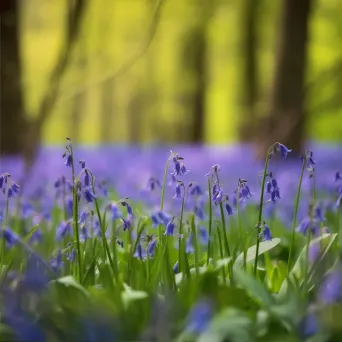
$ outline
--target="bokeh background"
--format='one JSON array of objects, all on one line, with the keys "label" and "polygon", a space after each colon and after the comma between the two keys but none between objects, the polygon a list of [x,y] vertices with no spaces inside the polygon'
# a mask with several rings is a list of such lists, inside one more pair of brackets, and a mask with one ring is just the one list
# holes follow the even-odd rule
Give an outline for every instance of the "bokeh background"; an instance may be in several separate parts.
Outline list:
[{"label": "bokeh background", "polygon": [[84,145],[115,144],[223,144],[241,142],[254,142],[260,155],[273,141],[278,140],[299,151],[304,141],[312,140],[330,142],[342,141],[342,0],[89,0],[1,0],[1,137],[0,146],[1,154],[23,154],[28,160],[32,159],[40,145],[63,144],[67,135],[76,143]]}]

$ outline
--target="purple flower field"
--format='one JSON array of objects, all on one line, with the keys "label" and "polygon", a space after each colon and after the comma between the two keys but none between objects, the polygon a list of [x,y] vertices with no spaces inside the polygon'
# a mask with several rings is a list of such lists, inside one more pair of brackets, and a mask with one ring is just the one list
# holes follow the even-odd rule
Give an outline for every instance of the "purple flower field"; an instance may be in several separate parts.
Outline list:
[{"label": "purple flower field", "polygon": [[151,148],[147,147],[74,147],[68,139],[65,147],[47,147],[42,150],[35,165],[28,171],[20,159],[2,158],[0,166],[0,219],[2,237],[0,257],[1,280],[1,319],[0,340],[31,341],[129,341],[133,340],[152,341],[273,341],[275,337],[283,341],[336,341],[342,332],[331,317],[342,316],[342,280],[340,262],[340,252],[342,221],[342,146],[311,144],[301,156],[295,156],[289,147],[275,142],[262,163],[254,160],[252,146],[199,147],[181,146]]}]

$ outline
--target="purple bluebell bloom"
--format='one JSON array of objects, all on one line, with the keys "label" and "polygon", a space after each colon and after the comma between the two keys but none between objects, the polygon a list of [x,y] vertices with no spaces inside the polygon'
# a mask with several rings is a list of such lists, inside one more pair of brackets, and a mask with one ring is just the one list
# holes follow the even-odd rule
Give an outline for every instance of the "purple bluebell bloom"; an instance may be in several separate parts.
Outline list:
[{"label": "purple bluebell bloom", "polygon": [[301,320],[298,327],[299,329],[299,334],[303,341],[316,334],[319,328],[319,324],[317,318],[313,313],[309,313]]},{"label": "purple bluebell bloom", "polygon": [[164,235],[173,236],[174,234],[174,230],[176,226],[174,222],[174,218],[172,219],[168,222],[168,223],[166,227],[166,229],[164,233]]},{"label": "purple bluebell bloom", "polygon": [[70,197],[66,199],[66,209],[67,217],[70,218],[73,216],[73,199]]},{"label": "purple bluebell bloom", "polygon": [[264,224],[262,232],[263,240],[264,241],[271,241],[272,239],[272,234],[270,228],[269,229],[268,225]]},{"label": "purple bluebell bloom", "polygon": [[287,148],[285,145],[278,143],[276,149],[280,152],[281,156],[285,159],[287,158],[288,152],[289,154],[292,150]]},{"label": "purple bluebell bloom", "polygon": [[67,253],[66,258],[67,260],[71,262],[75,262],[76,258],[76,249],[74,248],[72,248],[71,252]]},{"label": "purple bluebell bloom", "polygon": [[31,236],[29,240],[30,243],[40,243],[43,239],[43,233],[38,229],[37,228]]},{"label": "purple bluebell bloom", "polygon": [[159,219],[160,219],[165,226],[168,224],[171,219],[171,217],[164,212],[163,211],[159,211],[158,214]]},{"label": "purple bluebell bloom", "polygon": [[316,219],[312,219],[309,217],[305,217],[300,223],[298,227],[297,226],[296,231],[303,234],[304,235],[306,235],[310,227],[313,235],[313,236],[317,236],[319,233],[320,228],[319,225],[318,221]]},{"label": "purple bluebell bloom", "polygon": [[72,227],[70,221],[64,221],[60,223],[61,224],[57,227],[56,234],[56,239],[57,241],[61,241],[62,239],[68,235],[72,235],[71,234]]},{"label": "purple bluebell bloom", "polygon": [[342,176],[340,172],[338,170],[335,174],[335,182],[340,181],[342,181]]},{"label": "purple bluebell bloom", "polygon": [[157,226],[161,223],[160,222],[158,218],[158,215],[156,214],[152,214],[151,216],[152,224],[152,228],[154,228],[159,227]]},{"label": "purple bluebell bloom", "polygon": [[319,297],[320,301],[326,304],[331,304],[342,301],[342,273],[340,269],[331,272],[326,276],[320,288],[319,293]]},{"label": "purple bluebell bloom", "polygon": [[154,238],[151,242],[149,242],[147,250],[147,252],[150,256],[154,256],[155,249],[157,244],[157,239]]},{"label": "purple bluebell bloom", "polygon": [[71,167],[73,162],[72,157],[72,155],[68,152],[66,152],[64,156],[65,160],[65,164],[67,167]]},{"label": "purple bluebell bloom", "polygon": [[152,192],[153,191],[157,188],[155,187],[161,188],[161,185],[159,181],[153,177],[150,177],[148,181],[147,188],[147,190]]},{"label": "purple bluebell bloom", "polygon": [[62,253],[60,249],[57,253],[58,254],[54,256],[50,262],[50,265],[54,272],[58,274],[59,274],[59,272],[63,266]]},{"label": "purple bluebell bloom", "polygon": [[79,214],[79,218],[78,220],[79,224],[84,225],[86,222],[89,216],[89,212],[86,212],[84,211]]},{"label": "purple bluebell bloom", "polygon": [[209,234],[206,228],[205,228],[201,226],[199,228],[199,240],[202,245],[207,245],[209,241]]},{"label": "purple bluebell bloom", "polygon": [[133,256],[141,260],[145,259],[147,257],[147,253],[141,245],[140,242],[139,242],[137,246],[136,250]]},{"label": "purple bluebell bloom", "polygon": [[88,203],[89,203],[93,202],[96,197],[96,196],[92,191],[90,188],[86,188],[84,192],[84,196]]},{"label": "purple bluebell bloom", "polygon": [[315,208],[314,214],[314,218],[318,220],[320,222],[325,222],[326,220],[323,214],[321,206],[317,205]]},{"label": "purple bluebell bloom", "polygon": [[195,249],[194,251],[193,240],[193,235],[191,231],[186,241],[186,248],[185,252],[188,253],[194,253]]},{"label": "purple bluebell bloom", "polygon": [[183,183],[177,182],[176,188],[175,191],[175,195],[172,197],[175,199],[182,199],[181,188],[181,184]]},{"label": "purple bluebell bloom", "polygon": [[19,236],[12,231],[11,229],[7,228],[6,228],[2,230],[1,231],[2,238],[6,241],[6,246],[10,248],[11,247],[17,244],[20,240]]},{"label": "purple bluebell bloom", "polygon": [[228,216],[231,216],[235,214],[232,208],[228,202],[225,204],[225,206]]},{"label": "purple bluebell bloom", "polygon": [[203,191],[201,187],[197,184],[191,184],[190,195],[193,196],[199,196],[203,194]]},{"label": "purple bluebell bloom", "polygon": [[199,334],[204,332],[208,326],[213,315],[213,306],[212,302],[208,299],[201,299],[195,303],[190,312],[187,318],[187,323],[186,330],[194,334]]},{"label": "purple bluebell bloom", "polygon": [[84,185],[88,187],[89,185],[90,187],[90,174],[86,168],[84,172],[85,173],[84,178]]},{"label": "purple bluebell bloom", "polygon": [[87,227],[83,225],[80,229],[80,238],[81,242],[84,242],[88,240],[89,238],[90,240],[90,236],[88,230],[88,228]]},{"label": "purple bluebell bloom", "polygon": [[85,169],[86,165],[85,160],[80,160],[79,163],[80,164],[82,169]]},{"label": "purple bluebell bloom", "polygon": [[203,206],[201,205],[196,205],[194,208],[194,212],[197,218],[201,219],[199,220],[204,220],[205,216]]},{"label": "purple bluebell bloom", "polygon": [[122,214],[118,206],[115,202],[112,202],[109,206],[110,211],[111,209],[112,217],[112,221],[116,221],[114,220],[119,219],[122,217]]}]

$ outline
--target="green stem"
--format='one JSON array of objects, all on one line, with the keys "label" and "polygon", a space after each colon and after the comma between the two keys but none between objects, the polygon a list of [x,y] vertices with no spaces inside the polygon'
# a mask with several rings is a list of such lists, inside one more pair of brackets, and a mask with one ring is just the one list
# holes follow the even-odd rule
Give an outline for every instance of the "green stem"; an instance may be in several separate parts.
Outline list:
[{"label": "green stem", "polygon": [[[267,152],[263,174],[261,189],[258,218],[258,225],[261,223],[262,219],[263,208],[264,198],[264,191],[268,165],[269,162],[270,150],[273,146],[271,146],[271,147]],[[256,250],[254,268],[254,275],[256,278],[258,261],[259,249],[260,240],[259,237],[259,229],[257,226],[256,232],[257,230],[257,235]]]},{"label": "green stem", "polygon": [[292,231],[290,247],[289,252],[288,262],[287,269],[287,274],[289,274],[291,266],[291,262],[293,249],[295,235],[295,231],[297,218],[299,205],[301,190],[303,178],[304,173],[306,165],[306,161],[303,161],[299,184],[297,192],[295,205],[295,209],[292,227]]},{"label": "green stem", "polygon": [[[222,225],[223,235],[225,247],[226,255],[229,259],[231,256],[230,248],[229,246],[227,234],[226,230],[226,226],[224,214],[223,205],[221,201],[220,203],[220,209]],[[232,270],[231,263],[228,264],[229,275],[231,282],[233,279],[233,274]]]},{"label": "green stem", "polygon": [[209,177],[208,178],[208,184],[209,202],[209,237],[207,253],[207,267],[209,264],[209,262],[211,254],[211,249],[212,231],[212,203],[211,196],[212,198],[211,191],[211,185]]},{"label": "green stem", "polygon": [[169,165],[169,159],[168,159],[165,167],[163,181],[161,193],[160,210],[161,211],[163,211],[164,205],[165,191],[167,178]]},{"label": "green stem", "polygon": [[186,197],[185,187],[182,188],[184,188],[184,192],[182,200],[181,210],[180,214],[179,233],[179,254],[178,258],[179,266],[179,272],[185,271],[183,269],[183,259],[185,252],[184,250],[183,252],[183,239],[182,235],[183,231],[183,218],[185,202],[185,195]]},{"label": "green stem", "polygon": [[246,249],[244,236],[241,223],[240,210],[240,189],[238,189],[237,194],[237,219],[238,229],[240,237],[240,241],[242,245],[243,253],[243,268],[245,271],[246,267],[246,255],[247,251]]}]

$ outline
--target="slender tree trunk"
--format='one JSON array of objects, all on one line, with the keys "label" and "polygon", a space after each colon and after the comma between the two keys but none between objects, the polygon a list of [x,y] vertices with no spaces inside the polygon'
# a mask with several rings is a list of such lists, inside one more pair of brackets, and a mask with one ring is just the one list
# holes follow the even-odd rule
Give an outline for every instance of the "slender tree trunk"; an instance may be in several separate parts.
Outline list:
[{"label": "slender tree trunk", "polygon": [[283,3],[279,43],[276,60],[274,82],[270,100],[270,115],[264,123],[261,129],[262,137],[260,138],[259,153],[264,155],[268,147],[277,140],[291,148],[297,153],[301,151],[305,130],[305,111],[304,84],[307,54],[306,51],[308,39],[308,26],[312,0],[283,0]]},{"label": "slender tree trunk", "polygon": [[256,117],[255,107],[258,95],[258,74],[257,51],[258,40],[257,39],[258,8],[261,0],[243,0],[243,8],[241,17],[242,21],[242,61],[243,59],[242,76],[243,83],[242,90],[242,113],[239,128],[240,141],[251,141],[254,137]]},{"label": "slender tree trunk", "polygon": [[180,97],[186,108],[186,115],[190,116],[190,122],[183,121],[186,126],[186,134],[185,141],[193,143],[203,143],[205,131],[206,98],[207,76],[207,45],[206,34],[208,23],[210,18],[209,11],[205,11],[206,7],[201,10],[203,11],[202,18],[197,25],[196,25],[187,32],[182,49],[182,61],[184,73],[188,74],[193,85],[191,91],[181,95]]},{"label": "slender tree trunk", "polygon": [[24,131],[25,122],[24,105],[21,83],[22,72],[20,51],[19,12],[18,2],[15,0],[9,0],[1,3],[0,22],[0,114],[0,154],[9,154],[13,155],[22,153],[23,142],[22,135]]}]

